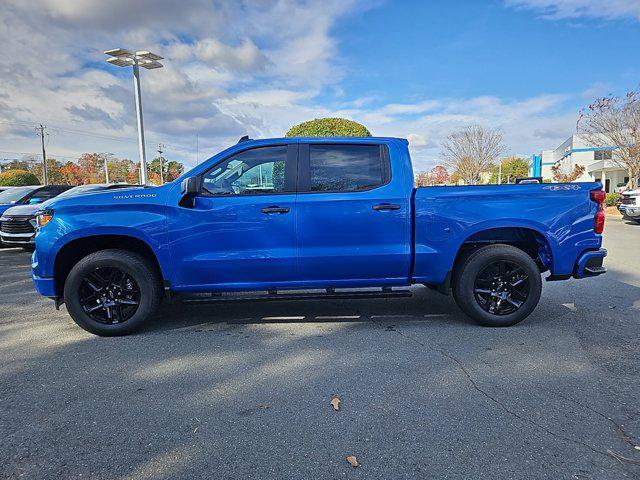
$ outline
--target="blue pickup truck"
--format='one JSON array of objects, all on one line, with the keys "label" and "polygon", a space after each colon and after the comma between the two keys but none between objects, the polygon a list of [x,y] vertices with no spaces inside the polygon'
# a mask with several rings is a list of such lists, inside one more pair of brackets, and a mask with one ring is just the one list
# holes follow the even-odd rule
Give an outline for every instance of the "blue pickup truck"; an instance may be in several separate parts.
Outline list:
[{"label": "blue pickup truck", "polygon": [[602,240],[605,195],[600,183],[536,184],[415,188],[407,140],[395,138],[317,137],[243,140],[204,162],[175,181],[159,187],[99,193],[53,200],[37,217],[38,230],[31,268],[37,292],[65,305],[76,324],[92,333],[107,336],[131,333],[149,319],[167,294],[221,296],[228,292],[263,292],[266,298],[323,297],[408,296],[410,284],[422,284],[446,294],[450,291],[463,312],[484,326],[508,326],[520,322],[532,312],[541,296],[541,274],[548,271],[547,281],[589,277],[604,274]]}]

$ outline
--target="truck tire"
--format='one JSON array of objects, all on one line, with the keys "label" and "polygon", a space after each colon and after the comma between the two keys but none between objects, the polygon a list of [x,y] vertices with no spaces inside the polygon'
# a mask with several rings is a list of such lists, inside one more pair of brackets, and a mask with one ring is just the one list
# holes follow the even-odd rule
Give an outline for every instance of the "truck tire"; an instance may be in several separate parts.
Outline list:
[{"label": "truck tire", "polygon": [[512,326],[522,321],[532,312],[539,302],[542,286],[541,276],[538,267],[532,258],[523,251],[510,245],[496,244],[480,248],[469,255],[455,271],[454,298],[463,312],[483,326],[498,327]]},{"label": "truck tire", "polygon": [[139,254],[125,250],[109,249],[89,254],[78,262],[70,271],[64,287],[64,300],[68,311],[75,323],[88,332],[101,336],[117,336],[131,333],[140,327],[155,311],[161,300],[161,282],[157,272],[146,258]]}]

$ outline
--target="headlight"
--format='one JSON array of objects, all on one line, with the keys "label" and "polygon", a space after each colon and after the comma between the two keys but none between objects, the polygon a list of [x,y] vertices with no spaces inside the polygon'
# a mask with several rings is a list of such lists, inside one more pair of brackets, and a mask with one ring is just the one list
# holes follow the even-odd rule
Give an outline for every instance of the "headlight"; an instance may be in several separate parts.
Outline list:
[{"label": "headlight", "polygon": [[47,225],[52,219],[54,214],[53,210],[44,210],[37,213],[37,225],[40,229],[41,228]]}]

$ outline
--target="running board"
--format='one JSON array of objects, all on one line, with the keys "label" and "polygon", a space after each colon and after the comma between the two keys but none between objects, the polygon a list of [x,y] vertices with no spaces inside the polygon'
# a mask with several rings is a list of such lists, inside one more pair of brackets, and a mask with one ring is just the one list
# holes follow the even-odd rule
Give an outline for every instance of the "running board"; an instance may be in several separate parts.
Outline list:
[{"label": "running board", "polygon": [[207,303],[241,301],[279,301],[300,300],[333,299],[362,299],[395,298],[410,297],[414,294],[409,289],[394,290],[387,288],[380,290],[354,291],[345,291],[337,292],[331,288],[324,291],[313,292],[287,293],[279,293],[273,290],[265,294],[237,293],[216,293],[193,295],[189,296],[183,295],[181,300],[185,303]]}]

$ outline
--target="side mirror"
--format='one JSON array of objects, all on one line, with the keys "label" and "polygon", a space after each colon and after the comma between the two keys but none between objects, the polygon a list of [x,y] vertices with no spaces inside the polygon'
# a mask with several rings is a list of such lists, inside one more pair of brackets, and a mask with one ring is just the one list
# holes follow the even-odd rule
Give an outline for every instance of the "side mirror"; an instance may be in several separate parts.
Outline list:
[{"label": "side mirror", "polygon": [[193,208],[194,204],[194,198],[201,192],[202,186],[202,177],[188,177],[182,181],[181,186],[181,194],[182,196],[179,203],[181,207],[189,208]]}]

